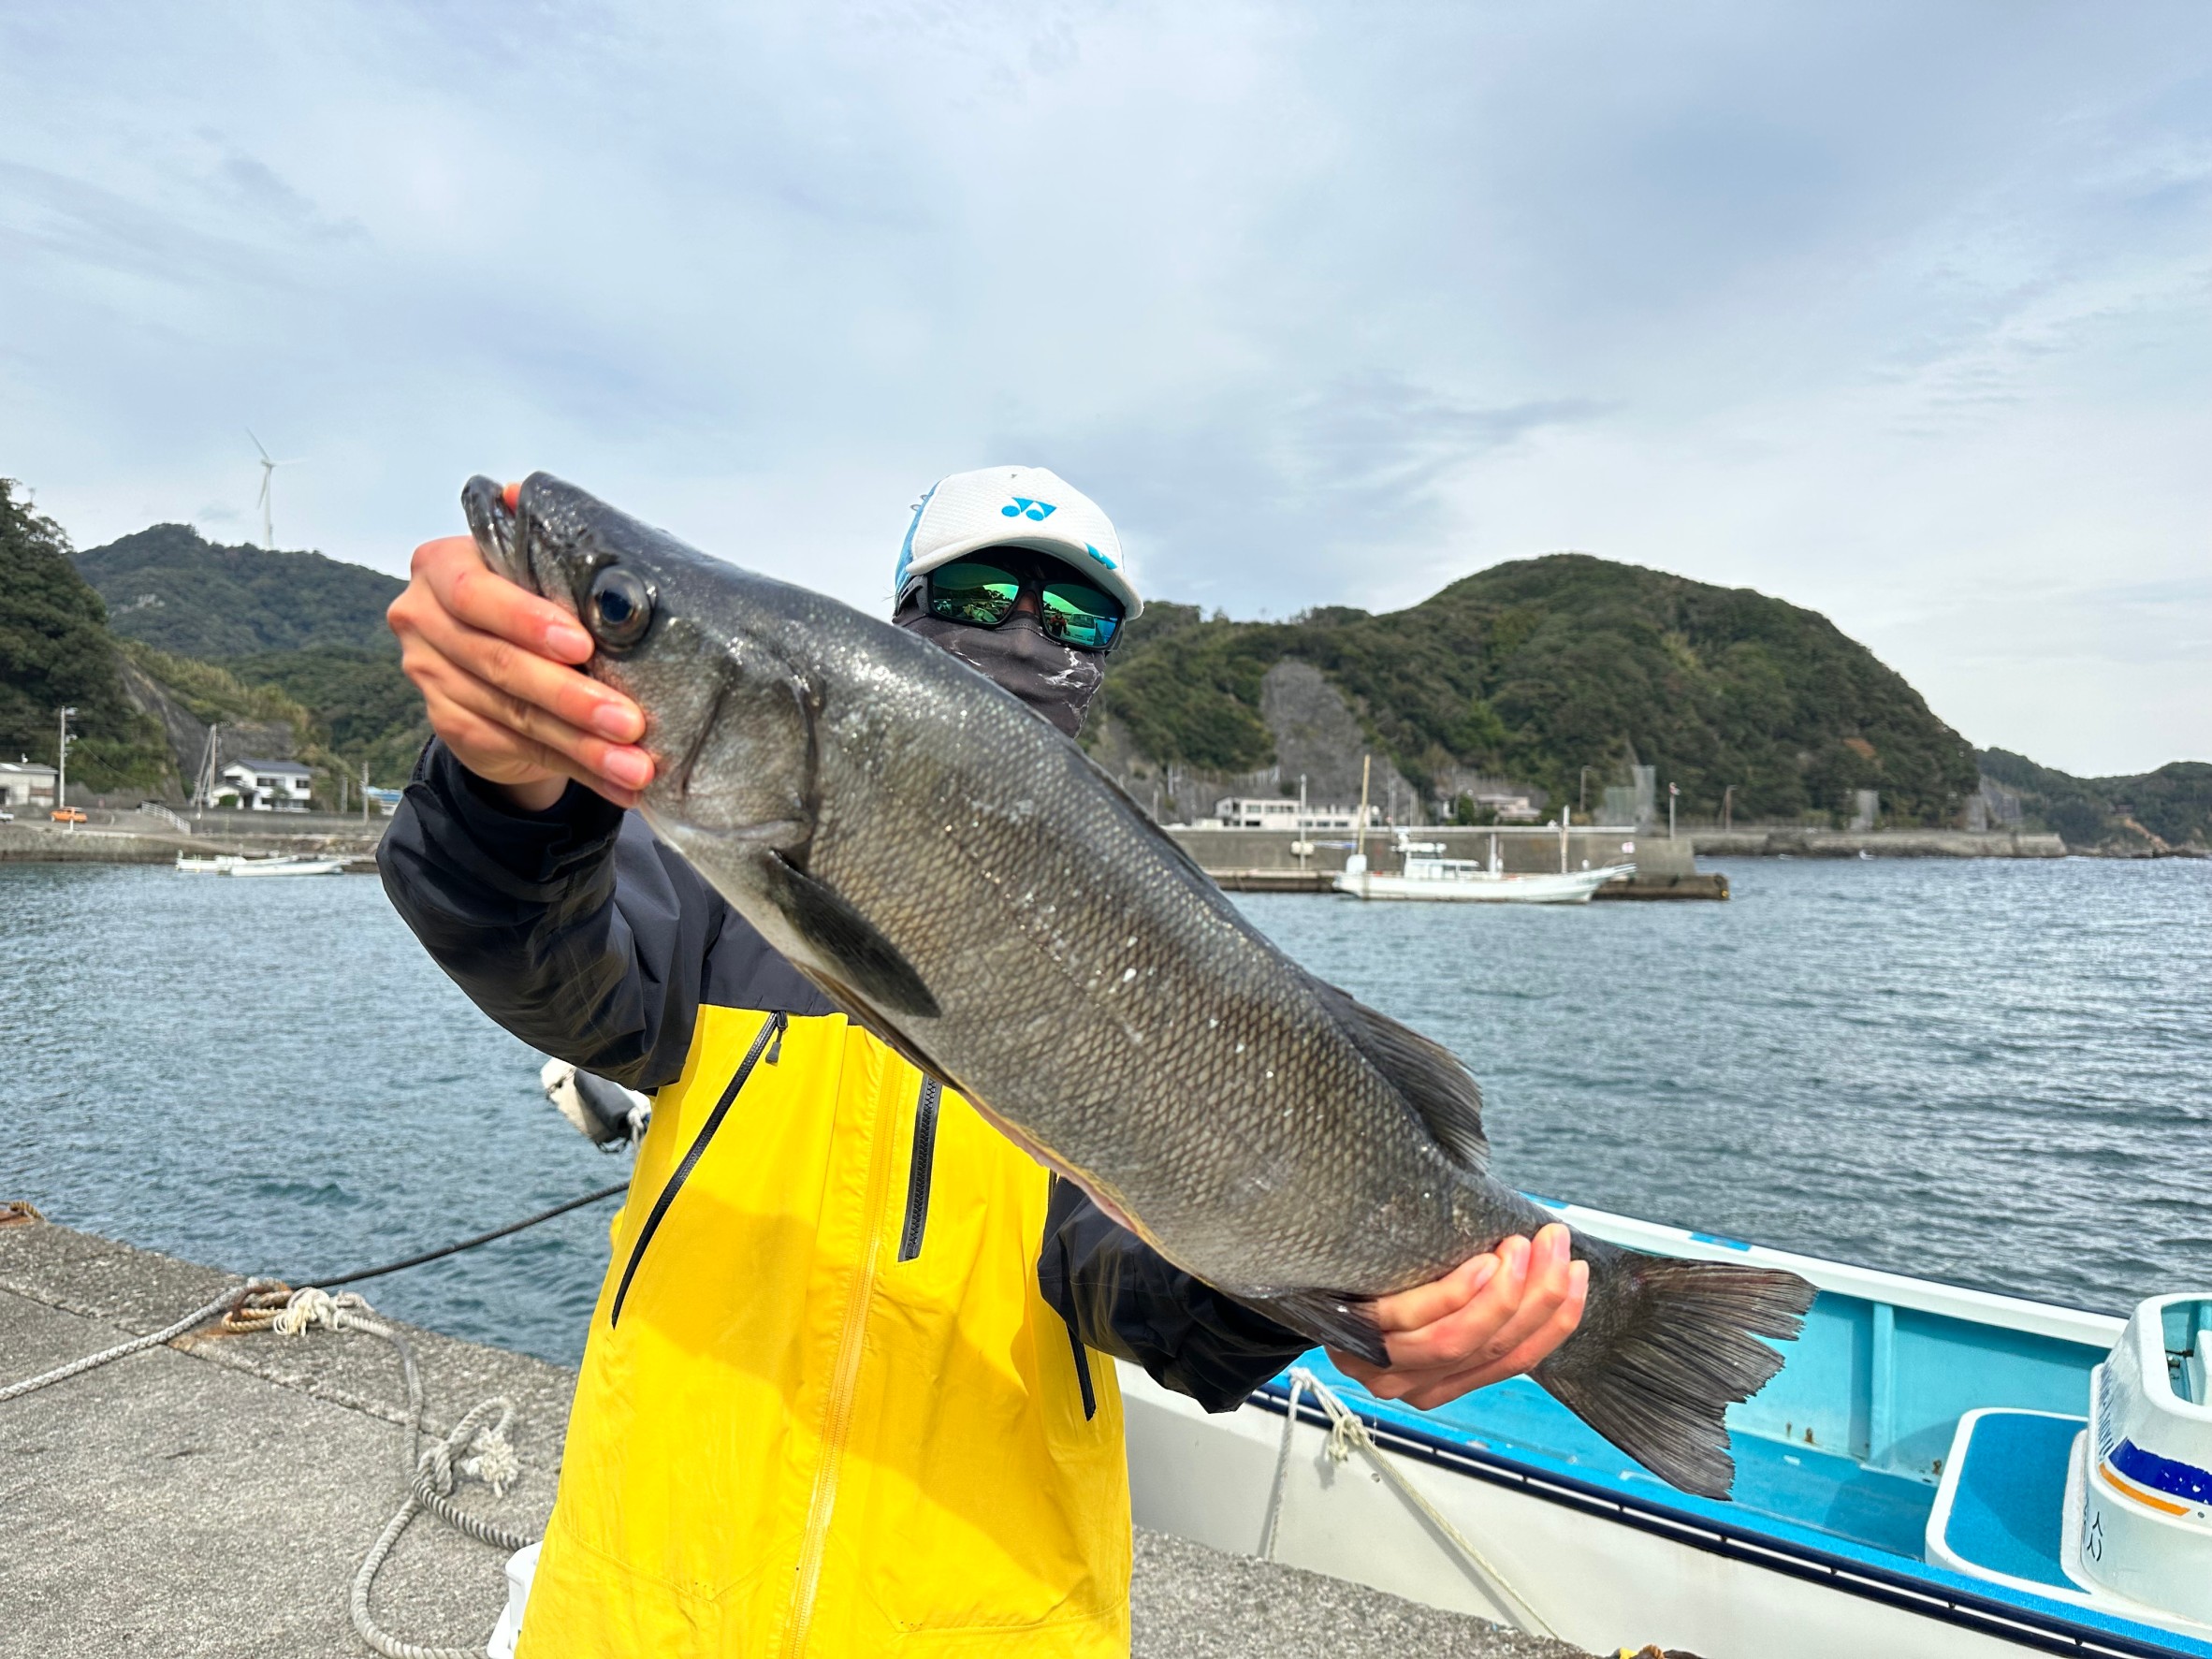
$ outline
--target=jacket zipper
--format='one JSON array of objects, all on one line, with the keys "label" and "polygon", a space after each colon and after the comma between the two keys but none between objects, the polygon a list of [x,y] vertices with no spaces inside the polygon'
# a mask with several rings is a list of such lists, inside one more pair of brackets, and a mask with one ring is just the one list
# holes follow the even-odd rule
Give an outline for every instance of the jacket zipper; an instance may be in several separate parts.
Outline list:
[{"label": "jacket zipper", "polygon": [[915,1259],[920,1255],[926,1225],[934,1161],[934,1151],[942,1085],[935,1077],[925,1077],[922,1084],[915,1115],[905,1215],[897,1258],[901,1263]]},{"label": "jacket zipper", "polygon": [[[1063,1233],[1055,1240],[1059,1256],[1060,1282],[1069,1305],[1060,1310],[1070,1344],[1085,1421],[1095,1420],[1097,1409],[1097,1399],[1087,1349],[1078,1324],[1074,1307],[1074,1273],[1066,1239]],[[1055,1190],[1062,1178],[1055,1172],[1050,1178],[1050,1187]]]},{"label": "jacket zipper", "polygon": [[872,1127],[866,1201],[866,1228],[859,1261],[851,1282],[825,1411],[821,1449],[806,1528],[795,1570],[793,1596],[783,1649],[789,1659],[800,1659],[807,1647],[829,1526],[833,1518],[844,1448],[851,1427],[866,1330],[882,1241],[891,1164],[888,1149],[892,1137]]},{"label": "jacket zipper", "polygon": [[723,1093],[655,1201],[636,1239],[610,1310],[610,1329],[617,1325],[629,1289],[648,1245],[677,1195],[702,1157],[751,1073],[775,1039],[776,1052],[766,1054],[772,1066],[779,1057],[780,1037],[788,1024],[789,1014],[777,1011],[764,1022]]}]

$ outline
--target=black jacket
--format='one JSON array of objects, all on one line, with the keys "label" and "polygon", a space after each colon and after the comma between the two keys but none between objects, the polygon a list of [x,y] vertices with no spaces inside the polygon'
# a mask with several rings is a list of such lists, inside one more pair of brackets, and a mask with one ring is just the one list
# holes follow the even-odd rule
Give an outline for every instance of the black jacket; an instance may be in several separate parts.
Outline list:
[{"label": "black jacket", "polygon": [[[648,1093],[680,1074],[702,1002],[808,1016],[837,1012],[833,1003],[787,963],[682,858],[655,840],[642,820],[575,784],[549,813],[522,815],[501,804],[437,741],[426,749],[378,854],[383,881],[395,907],[442,968],[488,1015],[524,1042],[590,1071]],[[1039,1261],[1040,1288],[1086,1346],[1139,1363],[1156,1379],[1216,1411],[1231,1408],[1309,1346],[1303,1338],[1196,1280],[1105,1216],[1071,1183],[1056,1183]]]}]

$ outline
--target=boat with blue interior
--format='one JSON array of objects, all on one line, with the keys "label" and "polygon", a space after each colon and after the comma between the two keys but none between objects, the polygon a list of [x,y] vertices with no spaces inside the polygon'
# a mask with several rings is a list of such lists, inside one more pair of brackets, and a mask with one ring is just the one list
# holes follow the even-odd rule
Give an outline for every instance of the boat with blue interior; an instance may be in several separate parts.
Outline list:
[{"label": "boat with blue interior", "polygon": [[1230,1413],[1212,1418],[1127,1364],[1122,1373],[1137,1523],[1235,1552],[1253,1552],[1607,1652],[1650,1645],[1711,1659],[1940,1659],[2027,1652],[2212,1657],[2212,1293],[2152,1297],[2126,1319],[1870,1270],[1541,1200],[1575,1230],[1666,1256],[1782,1266],[1812,1281],[1820,1293],[1782,1372],[1728,1418],[1738,1471],[1731,1502],[1691,1497],[1637,1466],[1526,1378],[1489,1388],[1429,1413],[1374,1398],[1316,1350]]}]

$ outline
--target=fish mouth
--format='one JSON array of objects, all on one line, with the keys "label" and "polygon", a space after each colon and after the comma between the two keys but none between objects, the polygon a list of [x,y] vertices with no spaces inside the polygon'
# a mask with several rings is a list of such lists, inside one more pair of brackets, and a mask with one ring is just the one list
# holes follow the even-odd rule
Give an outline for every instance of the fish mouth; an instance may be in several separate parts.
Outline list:
[{"label": "fish mouth", "polygon": [[502,485],[481,474],[470,478],[461,494],[463,511],[478,551],[489,568],[528,591],[543,594],[527,553],[528,539],[519,500],[520,487]]}]

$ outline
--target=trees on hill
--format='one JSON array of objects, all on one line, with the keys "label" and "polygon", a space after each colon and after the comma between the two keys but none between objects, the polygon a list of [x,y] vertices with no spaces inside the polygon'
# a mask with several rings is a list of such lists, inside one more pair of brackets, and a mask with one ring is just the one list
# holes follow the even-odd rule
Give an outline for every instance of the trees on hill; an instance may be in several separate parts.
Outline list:
[{"label": "trees on hill", "polygon": [[124,693],[102,600],[72,567],[66,537],[54,522],[33,510],[15,481],[0,478],[0,756],[22,754],[52,764],[57,746],[57,709],[74,706],[71,775],[94,789],[159,789],[168,767],[158,728],[137,710]]},{"label": "trees on hill", "polygon": [[1321,669],[1346,695],[1382,749],[1418,788],[1458,767],[1507,774],[1564,796],[1576,794],[1585,766],[1605,781],[1623,781],[1629,764],[1651,764],[1681,788],[1685,811],[1716,816],[1730,786],[1739,816],[1786,818],[1845,808],[1852,790],[1877,789],[1893,821],[1944,822],[1978,786],[1972,749],[1894,672],[1817,614],[1746,589],[1728,589],[1582,555],[1555,555],[1500,565],[1463,579],[1408,610],[1379,616],[1336,606],[1280,624],[1202,619],[1193,606],[1157,605],[1141,618],[1108,673],[1105,707],[1154,760],[1234,772],[1268,764],[1273,742],[1259,713],[1260,679],[1276,662],[1295,658]]}]

